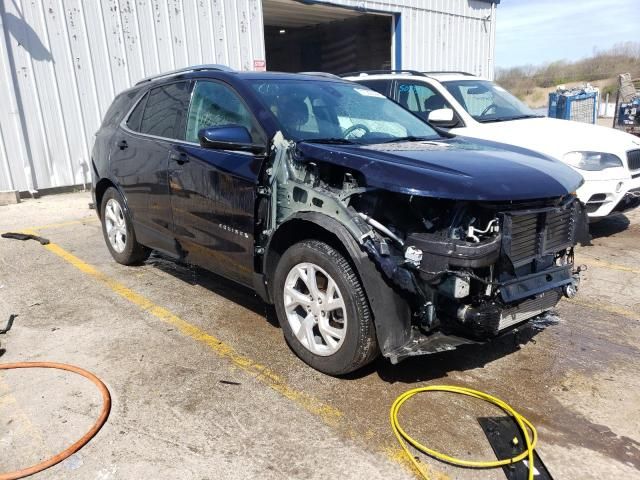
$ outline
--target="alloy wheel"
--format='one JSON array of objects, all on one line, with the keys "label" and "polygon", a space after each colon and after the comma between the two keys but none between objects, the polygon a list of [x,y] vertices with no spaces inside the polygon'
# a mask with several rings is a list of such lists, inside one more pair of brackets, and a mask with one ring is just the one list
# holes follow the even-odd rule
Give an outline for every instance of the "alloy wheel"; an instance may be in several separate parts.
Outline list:
[{"label": "alloy wheel", "polygon": [[107,235],[112,248],[117,252],[121,253],[125,250],[127,239],[127,228],[123,210],[119,202],[115,199],[112,198],[108,200],[105,209],[105,223]]},{"label": "alloy wheel", "polygon": [[283,299],[288,322],[295,336],[303,346],[313,353],[320,356],[328,356],[338,352],[345,338],[347,325],[347,317],[344,298],[336,283],[326,271],[317,265],[307,262],[295,265],[289,272],[285,282]]}]

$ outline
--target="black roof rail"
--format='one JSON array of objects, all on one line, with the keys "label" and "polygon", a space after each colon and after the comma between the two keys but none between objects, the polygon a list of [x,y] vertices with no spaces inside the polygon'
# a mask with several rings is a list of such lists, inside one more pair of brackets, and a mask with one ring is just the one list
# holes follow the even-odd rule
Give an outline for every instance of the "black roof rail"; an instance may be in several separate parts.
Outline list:
[{"label": "black roof rail", "polygon": [[300,74],[317,76],[330,78],[341,79],[341,77],[335,74],[330,73],[326,72],[304,71],[306,72],[297,72]]},{"label": "black roof rail", "polygon": [[442,74],[458,74],[466,76],[476,76],[473,74],[468,72],[462,71],[450,71],[445,70],[441,71],[429,71],[421,72],[425,75]]},{"label": "black roof rail", "polygon": [[404,73],[419,76],[427,76],[422,72],[414,70],[406,70],[402,69],[398,70],[391,70],[393,69],[386,70],[382,69],[380,70],[374,70],[360,71],[348,72],[340,74],[339,73],[339,77],[356,76],[361,76],[376,74],[381,74]]},{"label": "black roof rail", "polygon": [[147,82],[166,77],[169,77],[191,72],[212,70],[217,71],[233,72],[234,70],[226,65],[218,64],[204,64],[202,65],[198,65],[186,67],[167,72],[161,73],[146,77],[138,81],[135,85],[138,85]]}]

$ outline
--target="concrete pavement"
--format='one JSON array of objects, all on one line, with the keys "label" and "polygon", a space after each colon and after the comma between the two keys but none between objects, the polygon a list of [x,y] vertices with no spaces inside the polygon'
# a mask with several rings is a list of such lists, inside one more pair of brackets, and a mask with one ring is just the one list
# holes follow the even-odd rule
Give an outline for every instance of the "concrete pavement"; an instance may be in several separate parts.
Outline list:
[{"label": "concrete pavement", "polygon": [[[156,254],[140,268],[117,265],[106,250],[95,212],[88,210],[89,194],[79,193],[46,197],[0,208],[0,232],[42,227],[38,231],[54,243],[49,248],[32,241],[0,240],[0,325],[10,313],[18,314],[11,332],[0,337],[0,362],[47,360],[76,364],[97,374],[110,388],[114,403],[108,423],[86,447],[68,460],[33,478],[106,479],[168,478],[202,479],[237,478],[415,478],[403,459],[389,427],[388,410],[395,396],[414,386],[446,383],[476,388],[501,397],[526,416],[540,429],[539,453],[555,478],[640,478],[640,381],[638,377],[640,336],[640,211],[593,226],[595,245],[578,249],[578,262],[590,265],[579,296],[528,328],[490,344],[409,360],[394,367],[383,360],[344,380],[327,377],[302,364],[286,346],[274,315],[254,294],[203,270],[177,264]],[[100,399],[89,382],[66,373],[12,371],[0,375],[0,473],[29,465],[66,447],[85,432],[98,414]],[[411,433],[433,447],[466,458],[494,458],[491,450],[477,423],[477,416],[496,414],[494,408],[463,397],[435,394],[412,399],[403,410],[402,420]],[[503,472],[462,470],[421,456],[434,478],[504,478]]]}]

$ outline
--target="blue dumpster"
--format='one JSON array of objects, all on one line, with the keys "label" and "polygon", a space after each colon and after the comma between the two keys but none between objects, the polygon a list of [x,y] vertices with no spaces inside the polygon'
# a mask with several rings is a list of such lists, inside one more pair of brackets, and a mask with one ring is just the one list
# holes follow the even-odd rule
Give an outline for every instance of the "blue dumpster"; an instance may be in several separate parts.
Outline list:
[{"label": "blue dumpster", "polygon": [[599,94],[598,90],[591,87],[584,87],[586,88],[568,90],[560,89],[549,94],[548,115],[551,118],[557,118],[595,124],[597,119],[598,96]]}]

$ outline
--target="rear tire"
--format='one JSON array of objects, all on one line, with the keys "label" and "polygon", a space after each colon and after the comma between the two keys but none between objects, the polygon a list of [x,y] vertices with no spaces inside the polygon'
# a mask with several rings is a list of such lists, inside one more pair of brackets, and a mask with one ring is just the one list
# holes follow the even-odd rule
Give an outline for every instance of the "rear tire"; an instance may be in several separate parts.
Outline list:
[{"label": "rear tire", "polygon": [[372,317],[367,298],[362,285],[350,264],[342,254],[327,244],[316,240],[306,240],[292,246],[284,253],[276,267],[274,278],[274,295],[276,311],[285,339],[294,352],[306,363],[317,370],[330,375],[343,375],[359,369],[371,362],[377,357],[379,352]]},{"label": "rear tire", "polygon": [[149,257],[151,250],[137,242],[133,226],[121,194],[114,187],[110,187],[105,192],[102,199],[101,210],[101,218],[103,235],[107,246],[113,258],[119,263],[125,265],[134,265],[142,263]]}]

